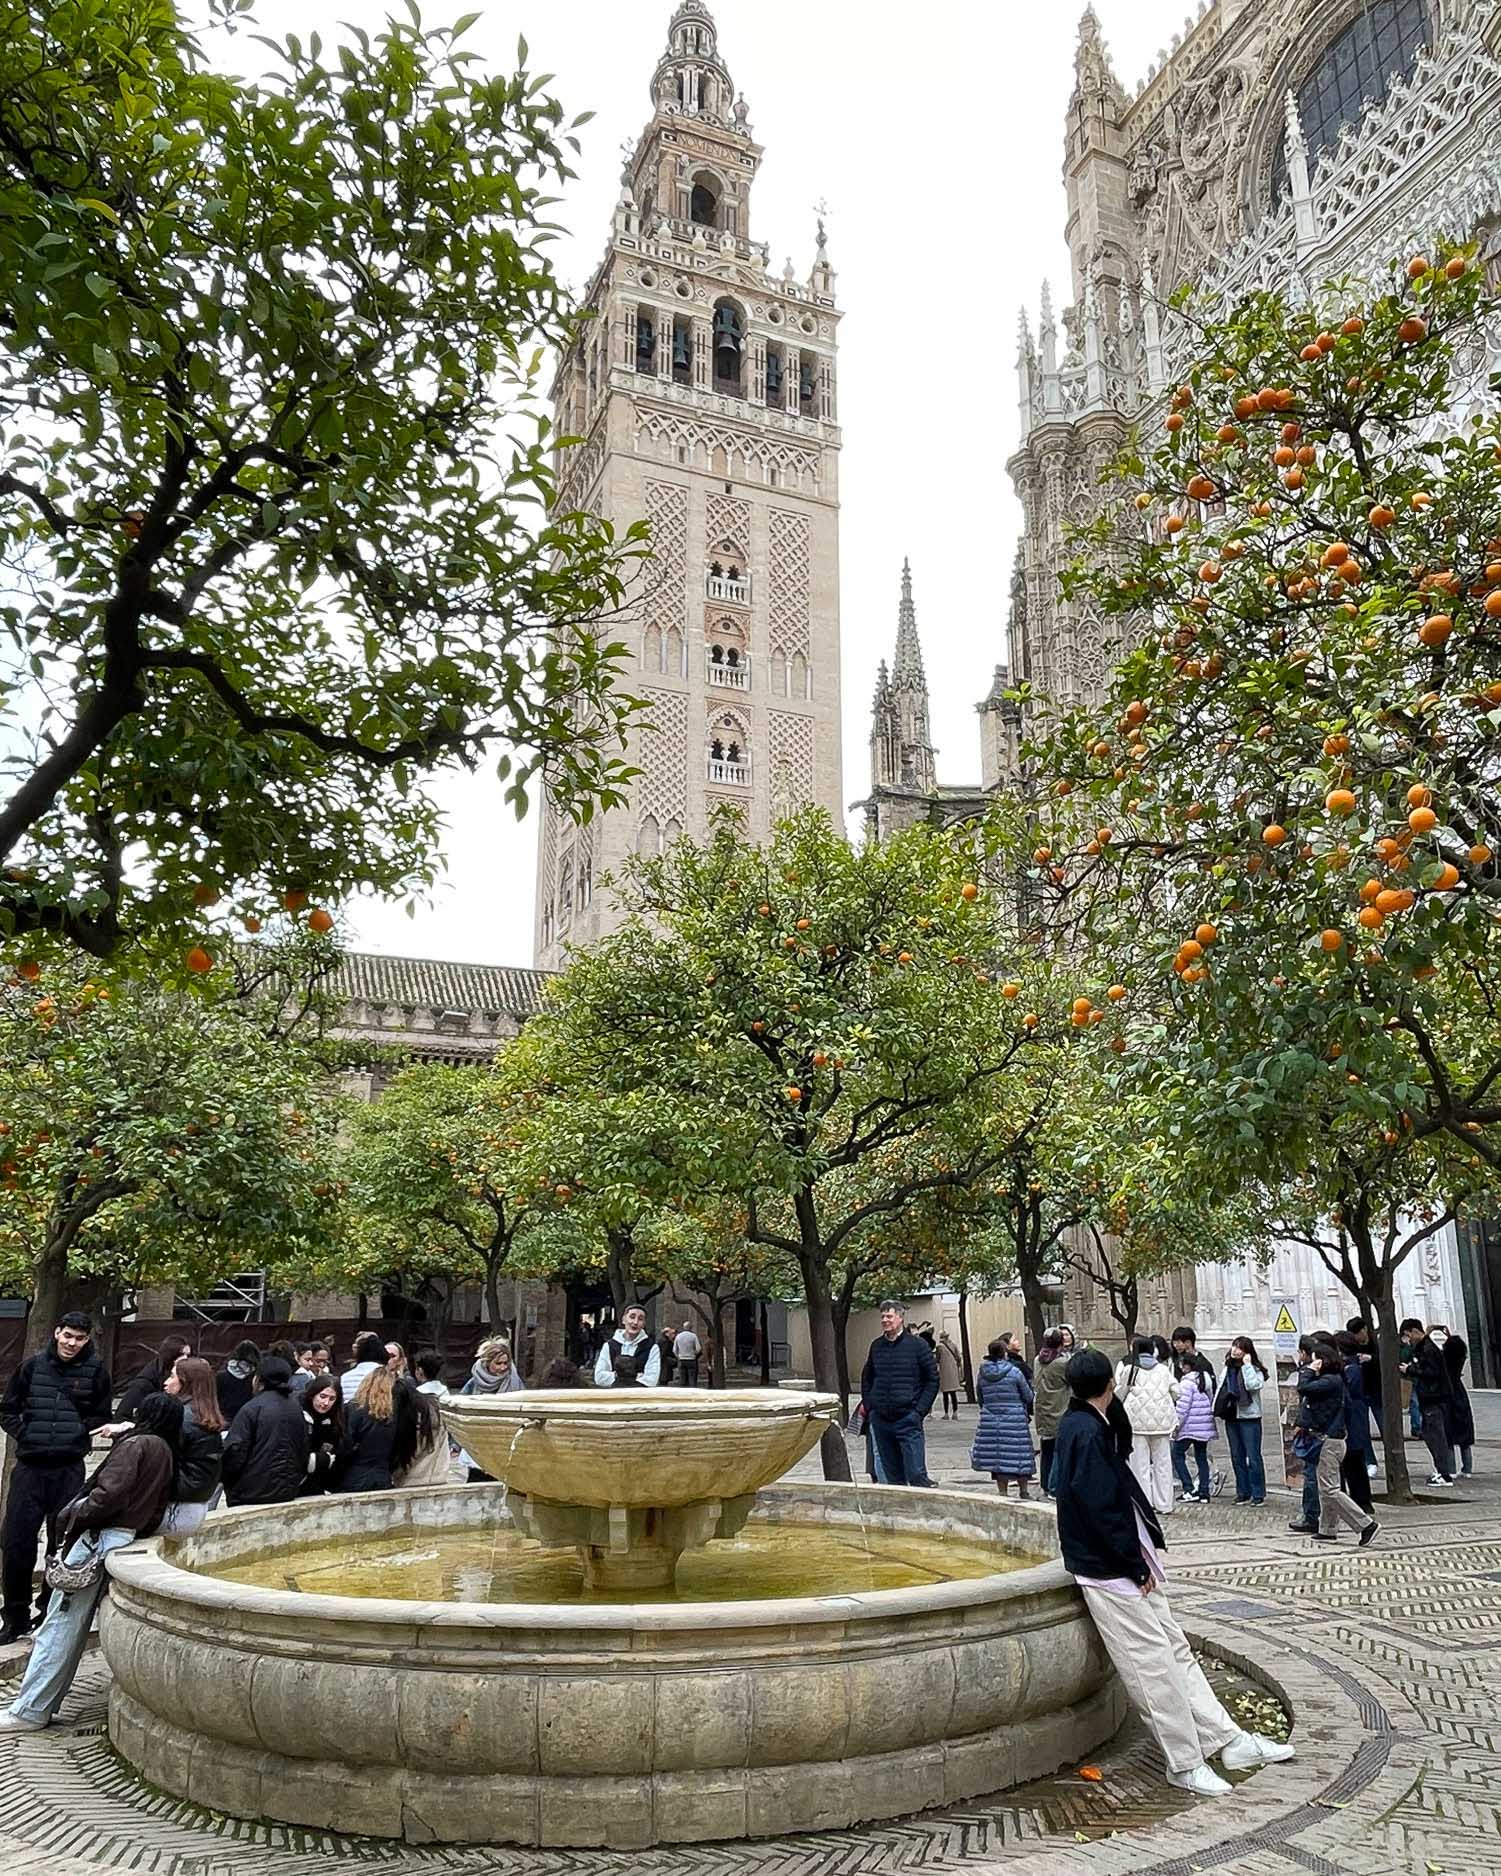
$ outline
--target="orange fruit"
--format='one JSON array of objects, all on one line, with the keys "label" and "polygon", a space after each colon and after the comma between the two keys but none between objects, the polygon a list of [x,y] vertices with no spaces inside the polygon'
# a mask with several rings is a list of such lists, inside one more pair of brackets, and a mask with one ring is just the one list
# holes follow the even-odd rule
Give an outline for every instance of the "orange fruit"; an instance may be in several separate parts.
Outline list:
[{"label": "orange fruit", "polygon": [[1431,649],[1441,649],[1447,642],[1453,630],[1453,619],[1448,615],[1437,614],[1428,618],[1419,629],[1417,635],[1421,643]]},{"label": "orange fruit", "polygon": [[1376,911],[1384,917],[1391,916],[1409,908],[1413,894],[1401,889],[1386,888],[1378,893],[1373,903]]},{"label": "orange fruit", "polygon": [[41,967],[38,961],[32,957],[24,957],[17,966],[17,976],[28,982],[36,982],[41,974]]},{"label": "orange fruit", "polygon": [[1034,1013],[1029,1013],[1022,1019],[1024,1027],[1028,1029],[1034,1029],[1038,1026],[1040,1018]]},{"label": "orange fruit", "polygon": [[1410,808],[1424,807],[1431,805],[1432,798],[1430,790],[1424,784],[1415,784],[1408,788],[1405,799]]},{"label": "orange fruit", "polygon": [[1467,263],[1463,256],[1456,254],[1449,259],[1443,271],[1449,280],[1457,280],[1463,277],[1467,270]]},{"label": "orange fruit", "polygon": [[1350,558],[1350,550],[1347,544],[1338,541],[1332,543],[1325,549],[1320,563],[1326,568],[1336,567]]},{"label": "orange fruit", "polygon": [[1365,929],[1373,931],[1381,928],[1385,921],[1383,914],[1372,905],[1367,905],[1357,914],[1359,924]]},{"label": "orange fruit", "polygon": [[1460,876],[1457,869],[1451,864],[1445,863],[1440,872],[1439,876],[1433,883],[1432,890],[1439,892],[1445,892],[1453,890],[1459,883]]},{"label": "orange fruit", "polygon": [[1350,739],[1346,734],[1338,733],[1331,735],[1324,740],[1323,751],[1326,756],[1335,757],[1347,754],[1351,746]]},{"label": "orange fruit", "polygon": [[1361,886],[1358,896],[1365,904],[1373,901],[1381,890],[1380,880],[1373,878],[1368,878]]},{"label": "orange fruit", "polygon": [[1494,590],[1486,595],[1483,604],[1487,616],[1492,619],[1501,619],[1501,590]]},{"label": "orange fruit", "polygon": [[1345,942],[1342,932],[1332,928],[1327,928],[1320,934],[1320,944],[1323,951],[1330,953],[1340,950]]},{"label": "orange fruit", "polygon": [[800,1087],[793,1085],[787,1085],[784,1090],[784,1094],[789,1103],[796,1104],[802,1099],[802,1091]]},{"label": "orange fruit", "polygon": [[1410,496],[1410,507],[1416,511],[1427,510],[1432,504],[1432,496],[1424,491],[1417,491]]},{"label": "orange fruit", "polygon": [[186,952],[184,961],[187,969],[196,974],[206,973],[213,968],[213,958],[202,946],[194,946]]},{"label": "orange fruit", "polygon": [[1398,329],[1398,337],[1404,344],[1415,344],[1426,338],[1428,329],[1426,321],[1419,316],[1413,315],[1403,321]]},{"label": "orange fruit", "polygon": [[1392,526],[1396,519],[1395,511],[1385,504],[1377,504],[1370,510],[1368,518],[1371,525],[1379,529],[1383,529]]},{"label": "orange fruit", "polygon": [[1287,839],[1287,830],[1278,823],[1273,822],[1263,828],[1261,838],[1264,844],[1273,847],[1281,846]]},{"label": "orange fruit", "polygon": [[1165,421],[1164,428],[1170,433],[1176,433],[1182,430],[1184,424],[1184,420],[1181,414],[1174,410]]},{"label": "orange fruit", "polygon": [[1190,499],[1202,502],[1212,500],[1218,491],[1212,479],[1201,473],[1191,478],[1186,486],[1186,493]]},{"label": "orange fruit", "polygon": [[1340,333],[1345,336],[1357,336],[1364,331],[1366,325],[1362,317],[1352,317],[1343,322]]},{"label": "orange fruit", "polygon": [[1353,792],[1343,787],[1332,791],[1325,797],[1325,807],[1328,812],[1342,816],[1351,814],[1356,810],[1357,800]]},{"label": "orange fruit", "polygon": [[1015,982],[1006,982],[1001,987],[1002,996],[1009,1000],[1014,999],[1018,996],[1021,988],[1020,984]]},{"label": "orange fruit", "polygon": [[1119,984],[1113,984],[1107,991],[1107,997],[1112,1002],[1120,1002],[1126,997],[1127,992],[1124,986]]},{"label": "orange fruit", "polygon": [[333,929],[335,921],[331,913],[322,907],[313,909],[308,920],[309,930],[318,935],[324,935]]},{"label": "orange fruit", "polygon": [[302,909],[307,903],[308,894],[304,891],[299,889],[291,889],[284,892],[282,902],[285,910],[294,913]]},{"label": "orange fruit", "polygon": [[978,898],[979,889],[977,885],[971,882],[967,882],[961,888],[961,896],[966,902],[971,902]]},{"label": "orange fruit", "polygon": [[1469,849],[1468,857],[1472,865],[1482,866],[1488,863],[1492,857],[1492,849],[1484,843],[1478,843]]},{"label": "orange fruit", "polygon": [[1420,807],[1412,810],[1408,817],[1408,826],[1416,833],[1428,833],[1438,825],[1438,816],[1432,808]]},{"label": "orange fruit", "polygon": [[1414,281],[1423,277],[1430,271],[1430,263],[1425,257],[1415,256],[1407,264],[1407,275],[1409,279]]},{"label": "orange fruit", "polygon": [[1206,947],[1216,943],[1219,934],[1217,927],[1211,923],[1206,922],[1200,924],[1196,927],[1194,936],[1197,943]]},{"label": "orange fruit", "polygon": [[1301,360],[1305,362],[1312,362],[1318,360],[1322,355],[1320,347],[1315,343],[1310,343],[1302,348],[1300,355]]},{"label": "orange fruit", "polygon": [[254,914],[248,914],[243,920],[244,930],[253,935],[259,933],[262,928],[262,920]]},{"label": "orange fruit", "polygon": [[1195,938],[1187,940],[1179,947],[1178,957],[1186,962],[1191,963],[1198,960],[1203,954],[1203,942]]}]

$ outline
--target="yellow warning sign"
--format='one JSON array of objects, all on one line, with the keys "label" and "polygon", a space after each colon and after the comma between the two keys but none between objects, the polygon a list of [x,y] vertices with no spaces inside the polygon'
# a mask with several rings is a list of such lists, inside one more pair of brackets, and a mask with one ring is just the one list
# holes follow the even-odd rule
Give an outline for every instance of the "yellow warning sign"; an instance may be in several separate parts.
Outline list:
[{"label": "yellow warning sign", "polygon": [[1284,1304],[1279,1310],[1274,1323],[1274,1332],[1280,1334],[1296,1334],[1296,1324],[1288,1307]]}]

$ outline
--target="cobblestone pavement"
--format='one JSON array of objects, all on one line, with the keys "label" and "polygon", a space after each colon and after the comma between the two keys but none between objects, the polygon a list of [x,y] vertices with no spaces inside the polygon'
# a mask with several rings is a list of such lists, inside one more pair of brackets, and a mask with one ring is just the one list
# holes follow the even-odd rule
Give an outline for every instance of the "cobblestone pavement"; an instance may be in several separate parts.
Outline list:
[{"label": "cobblestone pavement", "polygon": [[[1032,1876],[1180,1876],[1220,1870],[1262,1876],[1501,1876],[1501,1446],[1478,1448],[1476,1483],[1437,1502],[1383,1514],[1384,1531],[1372,1550],[1316,1545],[1285,1530],[1292,1501],[1285,1496],[1254,1513],[1221,1502],[1180,1511],[1169,1528],[1174,1606],[1220,1662],[1230,1694],[1269,1683],[1282,1689],[1293,1711],[1298,1760],[1245,1780],[1233,1800],[1192,1804],[1163,1785],[1151,1745],[1132,1727],[1098,1758],[1099,1783],[1064,1775],[996,1800],[859,1831],[647,1853],[417,1849],[217,1818],[142,1788],[112,1755],[102,1732],[108,1673],[94,1656],[51,1732],[0,1741],[0,1873],[16,1876],[98,1876],[103,1870],[151,1876],[310,1876],[357,1864],[403,1876],[637,1876],[860,1876],[915,1871],[991,1876],[1024,1868]],[[934,1431],[930,1468],[944,1484],[981,1488],[964,1466],[972,1420]],[[15,1676],[20,1651],[3,1652],[0,1677]]]}]

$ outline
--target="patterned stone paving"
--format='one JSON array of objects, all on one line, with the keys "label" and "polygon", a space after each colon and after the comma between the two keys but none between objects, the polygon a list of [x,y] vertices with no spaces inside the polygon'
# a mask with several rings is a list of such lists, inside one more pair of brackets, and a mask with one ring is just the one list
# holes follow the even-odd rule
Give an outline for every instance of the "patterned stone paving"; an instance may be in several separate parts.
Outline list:
[{"label": "patterned stone paving", "polygon": [[986,1803],[862,1831],[639,1853],[410,1848],[217,1818],[142,1788],[112,1754],[102,1732],[107,1670],[92,1656],[58,1729],[0,1743],[0,1872],[7,1876],[99,1876],[102,1871],[138,1871],[144,1876],[307,1876],[355,1864],[402,1876],[635,1876],[882,1876],[902,1870],[992,1876],[1026,1867],[1029,1876],[1183,1876],[1212,1871],[1269,1876],[1501,1876],[1501,1492],[1480,1481],[1464,1500],[1389,1514],[1378,1548],[1359,1554],[1348,1541],[1328,1550],[1285,1531],[1287,1500],[1255,1519],[1210,1505],[1177,1517],[1172,1532],[1175,1606],[1241,1687],[1276,1686],[1294,1712],[1298,1761],[1249,1778],[1230,1802],[1190,1805],[1162,1784],[1156,1755],[1138,1731],[1129,1728],[1099,1760],[1100,1784],[1064,1776]]}]

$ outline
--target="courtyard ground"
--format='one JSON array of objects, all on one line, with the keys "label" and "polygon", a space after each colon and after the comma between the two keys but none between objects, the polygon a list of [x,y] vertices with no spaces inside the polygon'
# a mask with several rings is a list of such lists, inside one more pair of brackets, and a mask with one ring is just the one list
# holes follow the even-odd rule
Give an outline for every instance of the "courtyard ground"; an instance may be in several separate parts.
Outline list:
[{"label": "courtyard ground", "polygon": [[[1277,1493],[1259,1513],[1221,1501],[1180,1510],[1168,1527],[1174,1606],[1222,1663],[1217,1672],[1228,1699],[1259,1702],[1269,1681],[1285,1690],[1295,1715],[1296,1763],[1256,1774],[1229,1800],[1193,1803],[1163,1786],[1153,1751],[1133,1727],[1097,1758],[1098,1783],[1066,1774],[996,1799],[872,1828],[766,1842],[641,1852],[420,1849],[219,1818],[144,1789],[112,1755],[103,1732],[107,1671],[93,1655],[56,1728],[46,1734],[0,1741],[0,1873],[18,1876],[97,1876],[105,1870],[156,1876],[330,1876],[335,1868],[367,1867],[400,1876],[626,1876],[874,1876],[903,1871],[1048,1876],[1188,1876],[1219,1870],[1262,1876],[1501,1876],[1501,1442],[1477,1446],[1474,1484],[1383,1517],[1384,1533],[1372,1550],[1318,1546],[1285,1530],[1295,1501]],[[973,1408],[954,1426],[935,1425],[930,1446],[933,1476],[947,1486],[993,1490],[966,1468]],[[22,1651],[0,1653],[0,1679],[15,1677]],[[379,1715],[351,1714],[351,1723],[379,1724]]]}]

